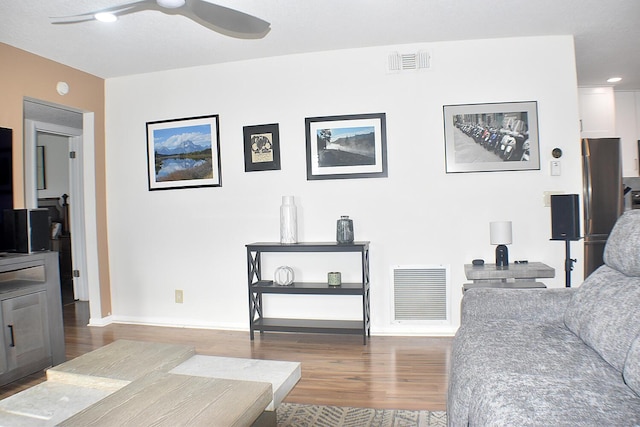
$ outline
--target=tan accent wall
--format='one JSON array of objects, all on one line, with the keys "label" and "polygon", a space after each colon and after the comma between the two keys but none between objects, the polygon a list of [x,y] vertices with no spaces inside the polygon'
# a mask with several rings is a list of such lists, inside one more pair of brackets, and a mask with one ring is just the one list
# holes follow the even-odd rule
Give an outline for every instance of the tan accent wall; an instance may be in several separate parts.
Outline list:
[{"label": "tan accent wall", "polygon": [[[95,152],[97,228],[101,308],[101,313],[92,313],[92,317],[101,318],[111,314],[111,300],[107,235],[106,198],[105,147],[104,79],[89,74],[2,43],[0,43],[0,127],[13,128],[13,158],[14,206],[18,208],[24,207],[23,139],[23,101],[25,97],[37,99],[56,104],[67,106],[86,112],[93,112],[95,116]],[[60,81],[68,82],[70,88],[69,94],[62,96],[56,92],[56,84]]]}]

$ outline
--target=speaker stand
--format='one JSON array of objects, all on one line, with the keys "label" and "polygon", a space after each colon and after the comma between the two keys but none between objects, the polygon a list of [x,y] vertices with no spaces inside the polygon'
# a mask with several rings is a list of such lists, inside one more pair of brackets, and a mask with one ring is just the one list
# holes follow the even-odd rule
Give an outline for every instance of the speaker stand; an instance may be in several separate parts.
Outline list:
[{"label": "speaker stand", "polygon": [[565,285],[567,288],[571,287],[571,272],[573,269],[573,264],[578,260],[570,258],[570,239],[566,239],[565,242],[566,253],[565,258]]}]

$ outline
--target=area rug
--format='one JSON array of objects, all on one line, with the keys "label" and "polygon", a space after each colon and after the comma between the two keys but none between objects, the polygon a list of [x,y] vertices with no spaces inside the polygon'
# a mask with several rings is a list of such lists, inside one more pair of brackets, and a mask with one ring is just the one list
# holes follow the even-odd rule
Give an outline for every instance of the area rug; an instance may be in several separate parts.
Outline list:
[{"label": "area rug", "polygon": [[422,411],[380,409],[311,405],[287,403],[282,403],[277,410],[277,427],[284,427],[447,427],[446,411]]}]

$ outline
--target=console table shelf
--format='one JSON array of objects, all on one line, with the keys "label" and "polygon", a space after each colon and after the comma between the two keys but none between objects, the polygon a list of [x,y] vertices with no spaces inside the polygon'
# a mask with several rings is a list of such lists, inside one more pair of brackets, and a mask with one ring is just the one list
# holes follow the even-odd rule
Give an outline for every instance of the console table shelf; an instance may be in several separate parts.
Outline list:
[{"label": "console table shelf", "polygon": [[[250,328],[250,336],[253,341],[255,331],[262,333],[266,331],[277,332],[304,332],[346,334],[362,334],[364,345],[370,333],[370,292],[369,269],[369,241],[364,241],[351,244],[339,244],[332,242],[314,242],[291,244],[260,242],[246,245],[247,251]],[[262,280],[261,261],[262,254],[271,252],[301,252],[312,253],[335,252],[360,252],[361,258],[362,282],[343,283],[338,286],[330,286],[326,283],[320,282],[295,282],[287,286],[280,286],[270,281]],[[263,317],[263,294],[314,295],[353,295],[362,297],[362,320],[291,319],[287,318],[269,318]]]},{"label": "console table shelf", "polygon": [[334,295],[362,295],[362,283],[343,283],[339,286],[330,286],[326,283],[316,282],[295,282],[287,286],[280,286],[270,282],[261,281],[251,286],[257,292],[273,294],[311,294]]},{"label": "console table shelf", "polygon": [[309,332],[339,334],[360,334],[363,330],[363,322],[358,320],[351,321],[347,320],[298,319],[276,318],[261,318],[253,322],[254,329],[259,331],[284,332]]}]

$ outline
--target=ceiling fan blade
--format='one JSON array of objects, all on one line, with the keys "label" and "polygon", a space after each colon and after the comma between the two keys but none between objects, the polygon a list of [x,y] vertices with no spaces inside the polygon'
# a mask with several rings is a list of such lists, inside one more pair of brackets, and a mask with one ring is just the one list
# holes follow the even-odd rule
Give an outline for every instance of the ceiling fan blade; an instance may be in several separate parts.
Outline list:
[{"label": "ceiling fan blade", "polygon": [[156,10],[171,15],[180,14],[212,30],[227,36],[244,39],[256,39],[264,37],[270,30],[270,23],[248,14],[202,0],[186,0],[184,5],[175,8],[160,6],[156,0],[141,0],[80,14],[50,18],[53,24],[70,24],[94,20],[97,13],[110,13],[120,16],[144,10]]},{"label": "ceiling fan blade", "polygon": [[155,9],[159,9],[155,1],[156,0],[141,0],[133,2],[114,6],[80,14],[56,17],[51,17],[52,24],[69,24],[94,20],[95,15],[99,13],[112,13],[115,15],[120,16],[144,10]]},{"label": "ceiling fan blade", "polygon": [[210,29],[223,34],[238,38],[248,39],[263,38],[270,30],[270,23],[246,13],[215,4],[209,3],[203,0],[186,0],[186,4],[184,8],[180,8],[179,13],[193,20]]}]

